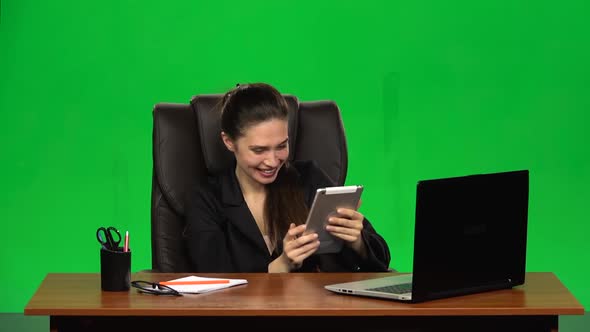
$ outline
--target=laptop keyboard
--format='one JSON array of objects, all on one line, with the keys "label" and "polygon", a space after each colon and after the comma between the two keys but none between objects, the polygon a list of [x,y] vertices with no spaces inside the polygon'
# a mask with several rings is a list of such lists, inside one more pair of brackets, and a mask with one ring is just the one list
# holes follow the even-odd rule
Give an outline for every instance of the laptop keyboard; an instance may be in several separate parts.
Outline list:
[{"label": "laptop keyboard", "polygon": [[369,291],[376,291],[395,294],[399,294],[410,293],[412,289],[412,283],[403,283],[405,284],[401,284],[386,286],[379,287],[367,289]]}]

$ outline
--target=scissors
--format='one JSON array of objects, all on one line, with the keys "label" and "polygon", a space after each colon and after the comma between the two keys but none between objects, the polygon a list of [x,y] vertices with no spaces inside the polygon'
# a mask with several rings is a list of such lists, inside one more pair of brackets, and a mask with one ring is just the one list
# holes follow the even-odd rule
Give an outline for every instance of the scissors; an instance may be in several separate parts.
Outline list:
[{"label": "scissors", "polygon": [[115,251],[119,246],[120,241],[121,243],[121,235],[118,229],[114,227],[110,226],[106,228],[104,227],[99,227],[97,230],[97,237],[98,241],[101,245],[107,249]]}]

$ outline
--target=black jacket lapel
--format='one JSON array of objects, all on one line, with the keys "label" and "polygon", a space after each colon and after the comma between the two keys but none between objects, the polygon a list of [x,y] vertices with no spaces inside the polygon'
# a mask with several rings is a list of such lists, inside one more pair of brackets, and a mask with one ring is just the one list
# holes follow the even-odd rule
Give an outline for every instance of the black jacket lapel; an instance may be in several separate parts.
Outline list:
[{"label": "black jacket lapel", "polygon": [[221,196],[224,212],[229,222],[247,238],[268,255],[268,250],[261,233],[243,197],[239,184],[235,175],[235,171],[232,167],[228,172],[224,173],[220,178]]}]

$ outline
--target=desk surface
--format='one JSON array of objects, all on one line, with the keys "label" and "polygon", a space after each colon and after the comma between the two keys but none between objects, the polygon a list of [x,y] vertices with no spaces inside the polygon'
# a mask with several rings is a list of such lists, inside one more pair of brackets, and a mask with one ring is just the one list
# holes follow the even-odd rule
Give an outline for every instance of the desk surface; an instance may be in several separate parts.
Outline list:
[{"label": "desk surface", "polygon": [[[332,293],[323,287],[328,284],[385,276],[389,273],[296,273],[274,274],[263,273],[239,274],[197,274],[206,277],[226,277],[247,279],[249,284],[202,294],[193,294],[180,297],[158,296],[139,293],[133,288],[128,292],[102,292],[100,288],[100,274],[48,274],[25,308],[24,315],[71,316],[439,316],[546,315],[584,315],[584,308],[552,272],[527,272],[525,285],[509,290],[501,290],[413,304]],[[134,273],[131,280],[164,281],[192,274]]]}]

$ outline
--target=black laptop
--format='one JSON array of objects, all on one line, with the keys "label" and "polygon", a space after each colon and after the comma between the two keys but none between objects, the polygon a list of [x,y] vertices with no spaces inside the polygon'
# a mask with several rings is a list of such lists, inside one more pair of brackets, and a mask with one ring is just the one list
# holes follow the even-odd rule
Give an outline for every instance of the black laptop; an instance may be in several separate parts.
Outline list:
[{"label": "black laptop", "polygon": [[525,276],[529,187],[529,170],[511,171],[418,181],[417,187],[413,264],[412,273],[374,279],[329,285],[324,287],[328,290],[344,294],[366,296],[413,302],[417,302],[509,288],[524,284]]}]

